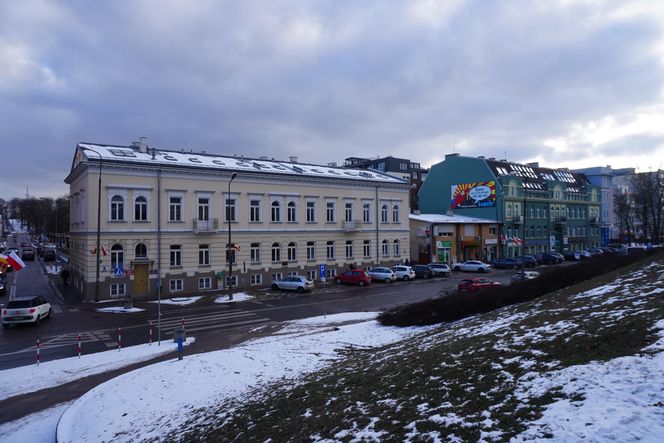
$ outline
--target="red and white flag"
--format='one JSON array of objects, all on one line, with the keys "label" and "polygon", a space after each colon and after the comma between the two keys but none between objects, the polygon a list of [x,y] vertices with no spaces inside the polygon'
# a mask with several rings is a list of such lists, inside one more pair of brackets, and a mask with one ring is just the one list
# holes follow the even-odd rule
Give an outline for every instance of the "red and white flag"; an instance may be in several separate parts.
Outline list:
[{"label": "red and white flag", "polygon": [[[100,255],[105,256],[107,255],[107,252],[103,246],[102,246],[100,250]],[[95,247],[91,250],[91,254],[94,255],[96,255],[97,251],[97,248]]]},{"label": "red and white flag", "polygon": [[518,245],[523,244],[523,240],[518,237],[519,236],[514,236],[512,239],[514,243]]},{"label": "red and white flag", "polygon": [[25,264],[21,259],[16,253],[15,251],[11,251],[10,255],[7,258],[7,262],[11,265],[14,270],[19,271],[25,267]]}]

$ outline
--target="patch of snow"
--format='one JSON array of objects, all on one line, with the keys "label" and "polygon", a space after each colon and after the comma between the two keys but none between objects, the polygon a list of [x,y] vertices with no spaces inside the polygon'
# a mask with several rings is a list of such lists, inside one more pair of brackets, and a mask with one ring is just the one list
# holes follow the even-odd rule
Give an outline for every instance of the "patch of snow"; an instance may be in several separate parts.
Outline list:
[{"label": "patch of snow", "polygon": [[233,293],[233,300],[229,300],[229,296],[227,295],[220,295],[215,299],[215,303],[231,303],[245,301],[253,299],[254,297],[247,294],[243,292]]},{"label": "patch of snow", "polygon": [[143,312],[146,310],[145,309],[133,307],[131,308],[118,307],[120,306],[116,307],[114,307],[100,308],[96,309],[97,312],[108,313],[130,313]]},{"label": "patch of snow", "polygon": [[61,415],[72,402],[66,402],[13,421],[4,423],[0,425],[0,441],[8,442],[51,443],[55,441],[55,429]]},{"label": "patch of snow", "polygon": [[[161,300],[161,304],[170,305],[177,305],[182,306],[192,304],[196,302],[202,298],[201,296],[194,296],[190,297],[181,297],[166,299]],[[155,303],[156,305],[160,301],[150,301],[150,303]]]}]

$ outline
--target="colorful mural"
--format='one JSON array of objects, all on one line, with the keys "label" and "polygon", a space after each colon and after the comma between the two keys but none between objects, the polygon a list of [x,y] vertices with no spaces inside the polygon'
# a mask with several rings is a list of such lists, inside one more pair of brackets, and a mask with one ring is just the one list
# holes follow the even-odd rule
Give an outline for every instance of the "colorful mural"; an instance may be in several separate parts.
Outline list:
[{"label": "colorful mural", "polygon": [[487,181],[483,182],[471,183],[464,184],[452,185],[451,190],[451,209],[466,208],[473,208],[494,207],[496,203],[496,185],[495,181]]}]

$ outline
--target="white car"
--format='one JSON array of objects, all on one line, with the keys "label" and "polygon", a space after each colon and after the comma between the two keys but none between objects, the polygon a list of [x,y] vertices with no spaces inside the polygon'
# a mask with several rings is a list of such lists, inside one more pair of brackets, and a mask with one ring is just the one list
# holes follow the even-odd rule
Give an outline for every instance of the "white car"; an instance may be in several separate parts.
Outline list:
[{"label": "white car", "polygon": [[2,310],[1,317],[3,328],[7,329],[10,325],[26,323],[38,324],[40,320],[51,317],[51,305],[42,296],[35,296],[33,297],[21,297],[10,300]]},{"label": "white car", "polygon": [[395,273],[397,279],[407,281],[416,277],[415,271],[409,266],[395,266],[390,269]]},{"label": "white car", "polygon": [[313,281],[305,277],[299,276],[290,276],[280,280],[276,280],[272,281],[271,286],[272,290],[291,290],[296,292],[301,293],[314,289],[315,285]]},{"label": "white car", "polygon": [[442,263],[429,263],[428,265],[433,271],[435,276],[450,276],[452,271],[448,264]]},{"label": "white car", "polygon": [[458,263],[453,265],[453,271],[479,272],[489,272],[491,269],[491,265],[477,260],[470,260],[462,263]]},{"label": "white car", "polygon": [[372,280],[381,281],[387,283],[391,283],[397,279],[395,272],[388,268],[382,267],[374,267],[376,268],[371,268],[368,272],[372,279]]}]

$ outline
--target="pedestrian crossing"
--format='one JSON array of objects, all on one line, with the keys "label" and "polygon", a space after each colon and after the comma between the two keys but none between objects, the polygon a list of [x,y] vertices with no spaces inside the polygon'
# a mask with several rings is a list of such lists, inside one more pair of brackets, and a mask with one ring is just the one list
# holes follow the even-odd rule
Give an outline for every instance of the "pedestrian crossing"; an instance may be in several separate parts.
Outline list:
[{"label": "pedestrian crossing", "polygon": [[[266,323],[270,321],[269,319],[259,316],[253,313],[237,309],[216,313],[212,313],[197,315],[177,316],[162,317],[161,324],[162,334],[169,336],[174,335],[174,330],[183,327],[187,333],[220,329],[229,329],[254,325],[258,326]],[[153,326],[156,330],[158,322],[156,317],[151,320]]]}]

